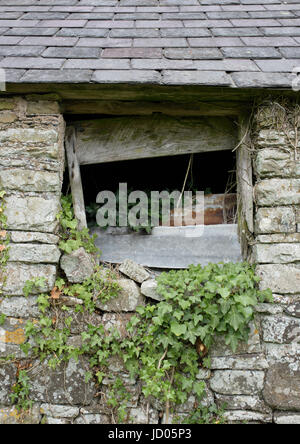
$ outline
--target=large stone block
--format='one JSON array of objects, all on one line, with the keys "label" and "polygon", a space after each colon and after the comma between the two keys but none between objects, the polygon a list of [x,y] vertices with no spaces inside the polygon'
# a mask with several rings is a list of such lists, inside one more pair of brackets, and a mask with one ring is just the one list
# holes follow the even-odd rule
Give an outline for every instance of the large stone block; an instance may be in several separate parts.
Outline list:
[{"label": "large stone block", "polygon": [[300,423],[300,413],[296,413],[286,412],[287,413],[279,412],[275,412],[274,417],[274,422],[275,424],[292,425],[299,425]]},{"label": "large stone block", "polygon": [[278,206],[285,205],[300,204],[300,179],[266,179],[256,184],[255,189],[255,193],[256,201],[258,206]]},{"label": "large stone block", "polygon": [[264,398],[267,404],[276,409],[283,410],[300,410],[300,370],[295,371],[287,364],[278,363],[271,366],[269,370],[267,371],[263,393]]},{"label": "large stone block", "polygon": [[255,395],[261,392],[263,388],[264,382],[264,377],[265,373],[262,371],[250,371],[242,370],[244,371],[232,370],[216,370],[213,375],[209,382],[211,389],[217,393],[221,394],[230,395]]},{"label": "large stone block", "polygon": [[300,370],[300,344],[294,342],[287,344],[283,344],[265,343],[264,346],[266,357],[270,365],[277,364],[289,364],[290,368],[294,370]]},{"label": "large stone block", "polygon": [[33,367],[29,374],[30,378],[30,399],[39,402],[61,405],[86,405],[90,404],[94,397],[96,392],[96,388],[94,382],[85,383],[85,377],[86,373],[89,369],[88,361],[80,357],[78,363],[72,359],[67,363],[63,363],[55,370],[50,370],[46,363]]},{"label": "large stone block", "polygon": [[295,294],[299,293],[300,285],[300,268],[298,265],[270,264],[258,265],[256,269],[257,274],[261,277],[260,286],[261,289],[265,289],[270,288],[273,292],[281,294]]},{"label": "large stone block", "polygon": [[294,233],[296,227],[295,214],[293,208],[289,207],[276,207],[272,208],[258,208],[255,219],[255,231],[257,234],[268,233]]},{"label": "large stone block", "polygon": [[239,411],[235,410],[233,411],[226,411],[224,414],[225,419],[230,423],[272,423],[272,415],[271,413],[267,414],[257,412]]},{"label": "large stone block", "polygon": [[13,168],[11,169],[5,169],[0,171],[0,188],[7,190],[15,190],[24,192],[28,191],[33,192],[60,192],[61,184],[61,179],[59,173],[55,172],[41,171],[27,170],[19,168]]},{"label": "large stone block", "polygon": [[12,317],[27,318],[36,318],[40,317],[40,314],[37,303],[37,297],[26,297],[17,296],[13,297],[3,298],[0,303],[0,312],[6,316]]},{"label": "large stone block", "polygon": [[266,316],[262,318],[262,329],[263,339],[265,342],[278,343],[282,344],[294,342],[295,343],[300,343],[300,320],[286,316],[278,315],[280,316]]},{"label": "large stone block", "polygon": [[5,352],[7,346],[11,345],[18,346],[25,343],[26,339],[25,330],[25,323],[23,320],[12,318],[7,318],[3,324],[0,329],[0,347],[1,351]]},{"label": "large stone block", "polygon": [[12,262],[42,263],[58,263],[61,255],[59,248],[55,245],[46,245],[30,244],[24,243],[26,244],[10,244],[9,249],[9,261]]},{"label": "large stone block", "polygon": [[300,177],[300,162],[295,160],[295,154],[293,150],[289,152],[286,150],[281,150],[277,148],[273,149],[269,148],[258,150],[256,160],[256,171],[259,176],[263,178],[270,177]]},{"label": "large stone block", "polygon": [[287,243],[283,243],[281,244],[256,244],[253,248],[253,258],[256,263],[266,264],[275,263],[273,264],[300,262],[300,243],[293,244]]},{"label": "large stone block", "polygon": [[[6,266],[4,271],[6,279],[2,285],[2,290],[6,295],[19,296],[23,296],[23,290],[25,285],[28,280],[32,280],[36,278],[41,277],[45,278],[45,285],[42,290],[46,292],[52,289],[54,285],[56,276],[56,266],[52,265],[36,264],[25,264],[21,263],[9,262]],[[37,293],[41,291],[37,290],[33,289],[33,293]]]},{"label": "large stone block", "polygon": [[12,392],[12,386],[15,384],[16,380],[16,376],[17,370],[15,365],[13,364],[6,364],[0,366],[0,378],[1,382],[0,389],[0,405],[11,405],[12,403],[10,395]]},{"label": "large stone block", "polygon": [[139,305],[144,305],[145,303],[144,297],[142,295],[139,287],[136,283],[131,280],[127,279],[118,279],[117,281],[121,289],[120,293],[117,297],[112,299],[105,303],[102,303],[98,300],[96,304],[98,308],[104,311],[113,312],[134,312]]},{"label": "large stone block", "polygon": [[284,133],[276,130],[274,129],[263,129],[259,131],[256,142],[257,144],[260,148],[271,147],[277,147],[277,148],[281,146],[285,148],[287,144],[286,138]]},{"label": "large stone block", "polygon": [[239,395],[234,396],[226,395],[222,395],[217,394],[215,395],[218,406],[223,406],[225,403],[228,410],[240,410],[253,411],[265,413],[270,413],[271,410],[264,402],[259,396]]},{"label": "large stone block", "polygon": [[0,132],[0,144],[6,143],[19,144],[33,144],[35,143],[49,145],[56,143],[58,140],[58,132],[54,129],[29,128],[15,127],[17,128],[9,128],[6,130]]},{"label": "large stone block", "polygon": [[215,369],[218,370],[222,369],[239,370],[263,370],[269,367],[268,363],[263,354],[247,354],[238,356],[214,357],[211,358],[211,369]]},{"label": "large stone block", "polygon": [[238,345],[236,352],[234,354],[231,348],[225,344],[225,340],[224,336],[216,336],[215,339],[214,344],[209,354],[213,357],[217,357],[232,356],[234,359],[236,355],[249,354],[247,353],[253,354],[260,353],[262,350],[260,338],[259,326],[255,324],[253,321],[250,325],[250,329],[248,341],[247,343],[241,341]]},{"label": "large stone block", "polygon": [[58,226],[57,216],[61,208],[60,203],[59,196],[41,197],[32,196],[28,197],[22,197],[11,195],[6,197],[5,201],[6,205],[5,214],[7,217],[7,229],[11,230],[40,231],[38,232],[54,233]]},{"label": "large stone block", "polygon": [[11,242],[16,243],[32,243],[53,244],[58,244],[59,240],[59,236],[52,234],[34,232],[12,231],[10,232],[9,233]]},{"label": "large stone block", "polygon": [[28,411],[19,412],[16,407],[0,407],[0,425],[28,424],[40,424],[41,416],[38,405],[34,405],[33,408]]}]

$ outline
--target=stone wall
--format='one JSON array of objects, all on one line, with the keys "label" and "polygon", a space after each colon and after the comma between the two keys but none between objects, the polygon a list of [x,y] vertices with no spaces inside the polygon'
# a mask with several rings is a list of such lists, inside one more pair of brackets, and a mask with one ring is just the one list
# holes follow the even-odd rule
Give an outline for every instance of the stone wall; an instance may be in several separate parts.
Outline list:
[{"label": "stone wall", "polygon": [[[39,318],[35,295],[23,297],[23,287],[26,281],[38,276],[46,277],[46,291],[53,287],[60,258],[58,243],[56,216],[60,208],[60,197],[64,164],[64,151],[63,146],[64,122],[57,103],[33,97],[22,98],[0,99],[0,188],[6,191],[7,230],[11,238],[5,281],[2,276],[2,294],[0,298],[0,314],[6,315],[5,323],[0,327],[0,358],[11,357],[7,362],[0,361],[0,423],[19,422],[40,423],[108,423],[112,418],[97,394],[99,390],[93,382],[85,383],[85,373],[88,368],[87,360],[82,356],[78,362],[71,360],[54,371],[37,361],[30,362],[30,399],[35,403],[32,412],[20,417],[10,400],[11,387],[16,381],[18,361],[29,363],[19,346],[25,341],[24,327],[26,320]],[[252,139],[255,150],[254,171],[256,178],[254,197],[256,205],[254,241],[252,247],[252,259],[259,264],[258,272],[262,279],[261,288],[271,287],[275,295],[275,304],[262,304],[258,306],[256,319],[252,326],[248,344],[241,344],[234,355],[220,338],[212,352],[211,370],[199,370],[198,379],[205,381],[207,389],[204,401],[207,405],[214,401],[227,404],[226,418],[231,422],[268,423],[300,423],[300,232],[300,171],[299,167],[300,149],[291,146],[290,139],[293,135],[269,124],[264,117],[272,111],[264,106],[257,116],[256,131]],[[122,277],[118,280],[123,290],[118,298],[99,306],[96,313],[89,315],[75,314],[73,305],[79,302],[66,297],[63,302],[72,310],[71,343],[78,341],[84,324],[103,325],[106,329],[114,325],[124,336],[126,323],[138,305],[157,299],[154,282],[146,271],[128,264],[121,267]],[[112,361],[100,391],[105,394],[111,381],[120,375],[132,395],[129,408],[134,423],[146,423],[146,404],[142,396],[139,382],[130,378],[119,361]],[[149,408],[149,421],[154,424],[164,420],[160,413],[163,409],[154,399]],[[193,396],[177,409],[184,416],[193,408],[195,400]],[[66,258],[60,262],[68,276],[68,262]]]}]

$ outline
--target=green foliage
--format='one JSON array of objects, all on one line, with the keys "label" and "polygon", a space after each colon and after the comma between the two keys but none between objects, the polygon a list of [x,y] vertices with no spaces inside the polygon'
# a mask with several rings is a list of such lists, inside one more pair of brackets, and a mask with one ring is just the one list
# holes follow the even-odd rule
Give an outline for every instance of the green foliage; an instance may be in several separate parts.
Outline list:
[{"label": "green foliage", "polygon": [[29,377],[26,370],[19,370],[17,378],[17,382],[13,385],[12,389],[11,400],[16,407],[19,412],[29,410],[33,406],[33,401],[29,400],[30,387],[29,384]]},{"label": "green foliage", "polygon": [[5,323],[6,317],[6,315],[2,313],[0,315],[0,326],[1,326]]},{"label": "green foliage", "polygon": [[[198,406],[196,410],[186,417],[181,419],[181,424],[223,424],[226,422],[224,416],[224,412],[225,406],[219,408],[214,404],[208,407]],[[177,420],[177,418],[174,419]]]},{"label": "green foliage", "polygon": [[71,195],[68,196],[62,196],[61,200],[62,210],[58,216],[62,229],[61,236],[61,240],[59,244],[60,249],[64,252],[68,254],[77,249],[83,246],[87,252],[93,254],[98,253],[99,255],[100,252],[95,246],[94,242],[97,235],[91,237],[87,228],[78,231],[78,223],[74,216],[72,204],[72,199]]}]

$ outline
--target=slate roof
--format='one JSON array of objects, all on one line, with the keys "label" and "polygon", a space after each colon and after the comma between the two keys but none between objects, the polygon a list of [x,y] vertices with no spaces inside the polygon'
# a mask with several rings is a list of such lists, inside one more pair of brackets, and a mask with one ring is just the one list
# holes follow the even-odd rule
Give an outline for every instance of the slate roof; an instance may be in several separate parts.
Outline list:
[{"label": "slate roof", "polygon": [[295,67],[300,69],[300,0],[82,0],[0,0],[0,67],[5,68],[7,82],[28,83],[78,83],[151,83],[173,85],[189,84],[246,88],[256,87],[291,88],[291,83],[295,76],[292,72]]}]

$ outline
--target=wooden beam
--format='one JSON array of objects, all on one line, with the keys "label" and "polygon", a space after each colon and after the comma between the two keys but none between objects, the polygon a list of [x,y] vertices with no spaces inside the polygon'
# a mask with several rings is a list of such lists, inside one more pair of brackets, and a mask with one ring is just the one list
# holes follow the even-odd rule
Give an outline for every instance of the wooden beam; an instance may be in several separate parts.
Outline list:
[{"label": "wooden beam", "polygon": [[214,118],[210,117],[194,118],[180,117],[176,118],[158,114],[147,117],[141,116],[106,118],[80,122],[76,122],[77,132],[77,152],[78,160],[81,165],[102,163],[135,159],[178,155],[192,153],[220,151],[233,149],[237,142],[237,133],[235,124],[232,119],[225,117]]},{"label": "wooden beam", "polygon": [[249,140],[250,122],[250,116],[243,115],[240,119],[239,139],[240,141],[237,150],[237,179],[238,201],[239,232],[244,260],[249,258],[249,241],[250,241],[254,231],[254,211],[252,165]]},{"label": "wooden beam", "polygon": [[78,226],[79,230],[87,227],[87,224],[85,208],[83,191],[80,171],[80,167],[78,162],[76,150],[76,131],[73,127],[69,127],[66,131],[65,144],[69,173],[70,183],[73,203],[74,213],[78,221]]},{"label": "wooden beam", "polygon": [[171,116],[237,116],[244,110],[249,107],[249,103],[245,104],[239,102],[223,101],[215,101],[211,102],[207,101],[181,102],[162,101],[156,102],[143,101],[91,100],[66,100],[63,104],[63,113],[68,114],[107,115],[114,115],[118,116],[127,115],[150,115],[154,113],[162,113]]}]

